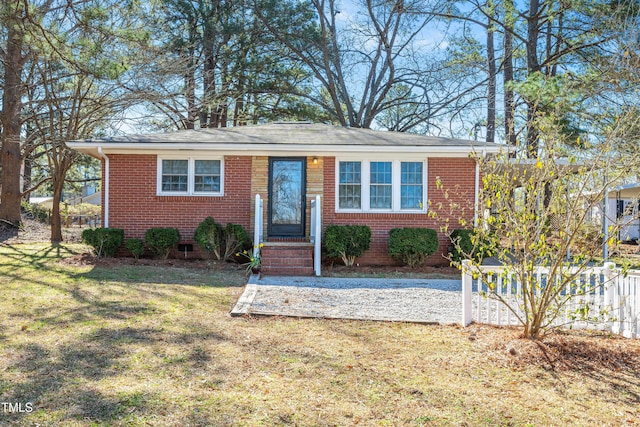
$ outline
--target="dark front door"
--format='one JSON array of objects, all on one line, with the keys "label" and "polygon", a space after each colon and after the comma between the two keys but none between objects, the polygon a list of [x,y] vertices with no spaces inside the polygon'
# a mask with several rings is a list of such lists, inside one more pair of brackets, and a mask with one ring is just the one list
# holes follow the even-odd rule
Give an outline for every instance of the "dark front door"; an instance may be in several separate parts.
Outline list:
[{"label": "dark front door", "polygon": [[304,237],[305,227],[305,204],[306,158],[270,158],[269,165],[268,230],[269,236],[279,237]]}]

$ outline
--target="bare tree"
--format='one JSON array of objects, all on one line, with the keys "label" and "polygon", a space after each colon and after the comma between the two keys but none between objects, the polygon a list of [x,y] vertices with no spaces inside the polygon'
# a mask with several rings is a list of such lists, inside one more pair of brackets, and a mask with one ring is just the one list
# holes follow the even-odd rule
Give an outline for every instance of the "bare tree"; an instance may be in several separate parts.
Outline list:
[{"label": "bare tree", "polygon": [[[31,116],[31,112],[26,110],[23,100],[33,82],[27,66],[41,60],[66,64],[83,73],[101,78],[110,78],[126,69],[123,59],[118,56],[115,39],[136,32],[132,29],[123,29],[121,20],[129,18],[120,8],[127,9],[128,2],[81,0],[72,2],[64,0],[10,0],[0,4],[0,32],[5,38],[0,45],[0,57],[4,72],[4,88],[2,94],[2,171],[0,177],[0,221],[16,226],[21,221],[20,206],[22,197],[32,189],[21,189],[21,170],[24,158],[34,151],[31,140],[22,142],[21,133],[25,117]],[[115,28],[112,32],[108,25],[103,25],[106,21]],[[109,9],[110,13],[95,13]]]},{"label": "bare tree", "polygon": [[45,180],[50,181],[53,191],[53,201],[51,221],[51,242],[62,242],[60,206],[67,173],[80,154],[68,148],[64,142],[89,137],[99,131],[105,129],[113,112],[126,106],[128,101],[117,93],[117,85],[107,85],[94,77],[83,72],[66,67],[58,62],[42,60],[32,64],[31,85],[27,91],[27,104],[32,115],[26,118],[33,130],[30,136],[30,148],[44,154],[47,160],[48,176],[34,186],[42,184]]},{"label": "bare tree", "polygon": [[[344,126],[369,128],[381,111],[399,106],[399,99],[388,95],[395,85],[412,88],[409,98],[415,95],[422,96],[418,89],[425,88],[424,77],[415,60],[414,42],[435,16],[425,11],[444,7],[441,2],[404,1],[382,2],[370,0],[363,0],[357,3],[357,14],[352,18],[342,19],[337,0],[312,0],[309,4],[293,1],[281,2],[278,7],[256,9],[265,27],[298,59],[310,69],[315,79],[316,89],[303,95],[328,111],[333,120]],[[428,113],[428,109],[421,109],[421,113]]]}]

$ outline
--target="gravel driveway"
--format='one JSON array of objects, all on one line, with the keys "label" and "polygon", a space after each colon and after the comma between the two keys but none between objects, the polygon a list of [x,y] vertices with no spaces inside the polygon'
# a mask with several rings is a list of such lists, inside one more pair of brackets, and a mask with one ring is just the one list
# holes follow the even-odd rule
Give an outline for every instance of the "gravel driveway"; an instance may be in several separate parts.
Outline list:
[{"label": "gravel driveway", "polygon": [[245,291],[232,311],[231,315],[257,314],[262,315],[396,321],[448,324],[460,323],[462,306],[461,295],[461,280],[427,279],[332,278],[324,277],[263,277],[251,276]]}]

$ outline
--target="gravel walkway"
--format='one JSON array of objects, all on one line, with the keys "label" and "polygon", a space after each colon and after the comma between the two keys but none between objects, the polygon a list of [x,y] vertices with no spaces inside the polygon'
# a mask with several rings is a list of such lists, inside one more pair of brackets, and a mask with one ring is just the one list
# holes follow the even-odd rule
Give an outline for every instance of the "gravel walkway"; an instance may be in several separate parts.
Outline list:
[{"label": "gravel walkway", "polygon": [[232,315],[256,314],[263,315],[393,321],[448,324],[461,323],[461,280],[425,279],[330,278],[320,277],[262,277],[252,276],[243,294],[234,308]]}]

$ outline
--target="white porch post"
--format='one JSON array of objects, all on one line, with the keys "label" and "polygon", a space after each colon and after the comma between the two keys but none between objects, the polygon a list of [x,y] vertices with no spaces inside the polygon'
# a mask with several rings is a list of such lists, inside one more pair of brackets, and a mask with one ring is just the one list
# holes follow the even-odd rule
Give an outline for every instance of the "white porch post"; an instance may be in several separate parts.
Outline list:
[{"label": "white porch post", "polygon": [[321,274],[321,217],[322,219],[320,195],[316,195],[315,202],[315,220],[313,225],[314,229],[314,271],[316,276],[320,276]]}]

